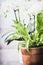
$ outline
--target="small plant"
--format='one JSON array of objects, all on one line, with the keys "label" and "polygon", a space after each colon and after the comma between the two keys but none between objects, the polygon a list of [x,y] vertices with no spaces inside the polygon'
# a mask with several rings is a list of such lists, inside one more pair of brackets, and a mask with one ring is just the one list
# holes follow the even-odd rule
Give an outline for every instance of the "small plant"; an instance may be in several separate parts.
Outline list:
[{"label": "small plant", "polygon": [[43,12],[41,12],[37,14],[37,18],[36,27],[35,31],[30,33],[29,35],[28,30],[20,21],[16,20],[13,20],[14,25],[13,23],[12,27],[17,30],[15,31],[17,32],[13,31],[13,33],[8,35],[5,39],[5,42],[9,42],[7,44],[11,43],[11,41],[15,40],[19,39],[17,40],[22,40],[24,42],[19,42],[18,45],[18,50],[19,50],[21,46],[26,47],[27,50],[29,50],[29,48],[34,47],[39,47],[43,45]]}]

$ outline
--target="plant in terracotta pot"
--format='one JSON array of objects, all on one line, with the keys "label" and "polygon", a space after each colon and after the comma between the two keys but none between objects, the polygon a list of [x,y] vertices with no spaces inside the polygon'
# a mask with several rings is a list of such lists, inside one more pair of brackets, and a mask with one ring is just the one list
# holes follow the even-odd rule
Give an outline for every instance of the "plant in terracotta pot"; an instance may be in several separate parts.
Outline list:
[{"label": "plant in terracotta pot", "polygon": [[24,65],[29,65],[34,64],[35,65],[39,64],[37,65],[42,64],[43,64],[43,12],[41,12],[37,14],[37,20],[35,30],[34,32],[28,33],[28,29],[19,21],[16,19],[17,20],[13,20],[14,25],[13,23],[12,27],[16,29],[15,33],[13,30],[13,33],[9,35],[5,38],[5,42],[7,42],[7,46],[10,42],[11,44],[11,41],[16,40],[22,40],[22,42],[19,42],[18,45],[18,50],[21,49],[22,56],[23,62]]}]

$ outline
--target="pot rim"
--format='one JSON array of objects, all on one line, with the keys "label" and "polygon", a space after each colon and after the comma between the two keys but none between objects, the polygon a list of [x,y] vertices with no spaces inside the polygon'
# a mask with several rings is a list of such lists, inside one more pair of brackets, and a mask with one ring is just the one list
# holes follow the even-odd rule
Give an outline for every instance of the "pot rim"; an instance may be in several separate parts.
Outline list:
[{"label": "pot rim", "polygon": [[[28,49],[42,49],[43,47],[43,46],[41,47],[32,47]],[[26,47],[21,47],[21,49],[26,49]]]}]

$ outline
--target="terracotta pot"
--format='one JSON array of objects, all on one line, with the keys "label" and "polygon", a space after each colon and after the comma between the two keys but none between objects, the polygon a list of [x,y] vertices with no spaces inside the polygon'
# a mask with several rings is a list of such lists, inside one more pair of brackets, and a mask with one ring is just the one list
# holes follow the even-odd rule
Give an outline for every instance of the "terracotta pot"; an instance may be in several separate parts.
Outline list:
[{"label": "terracotta pot", "polygon": [[43,64],[43,47],[34,48],[30,48],[29,52],[25,49],[27,48],[22,47],[21,49],[23,62],[24,65],[37,65],[41,64],[39,65]]},{"label": "terracotta pot", "polygon": [[38,65],[41,64],[39,65],[43,64],[43,47],[40,47],[36,48],[32,48],[30,49],[31,61],[32,64]]},{"label": "terracotta pot", "polygon": [[22,56],[23,64],[26,65],[30,65],[31,61],[30,63],[31,59],[30,61],[31,58],[30,57],[29,51],[28,53],[25,47],[21,47]]}]

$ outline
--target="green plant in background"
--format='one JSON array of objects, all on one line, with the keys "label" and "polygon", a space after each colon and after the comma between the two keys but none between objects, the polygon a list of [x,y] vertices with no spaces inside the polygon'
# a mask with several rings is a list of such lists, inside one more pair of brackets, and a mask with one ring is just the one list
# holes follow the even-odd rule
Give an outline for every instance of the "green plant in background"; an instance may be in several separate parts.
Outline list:
[{"label": "green plant in background", "polygon": [[[19,41],[22,40],[24,42],[19,42],[18,45],[18,51],[22,45],[23,46],[26,47],[27,50],[29,50],[29,48],[34,47],[38,47],[43,46],[43,12],[41,12],[37,14],[37,20],[36,24],[37,24],[35,31],[30,33],[29,35],[28,30],[20,21],[16,20],[18,19],[14,20],[13,21],[14,24],[12,26],[15,30],[16,28],[16,33],[14,30],[13,33],[9,35],[5,38],[5,42],[9,42],[7,43],[8,45],[11,41],[16,40],[18,39]],[[36,31],[38,32],[35,32]]]}]

